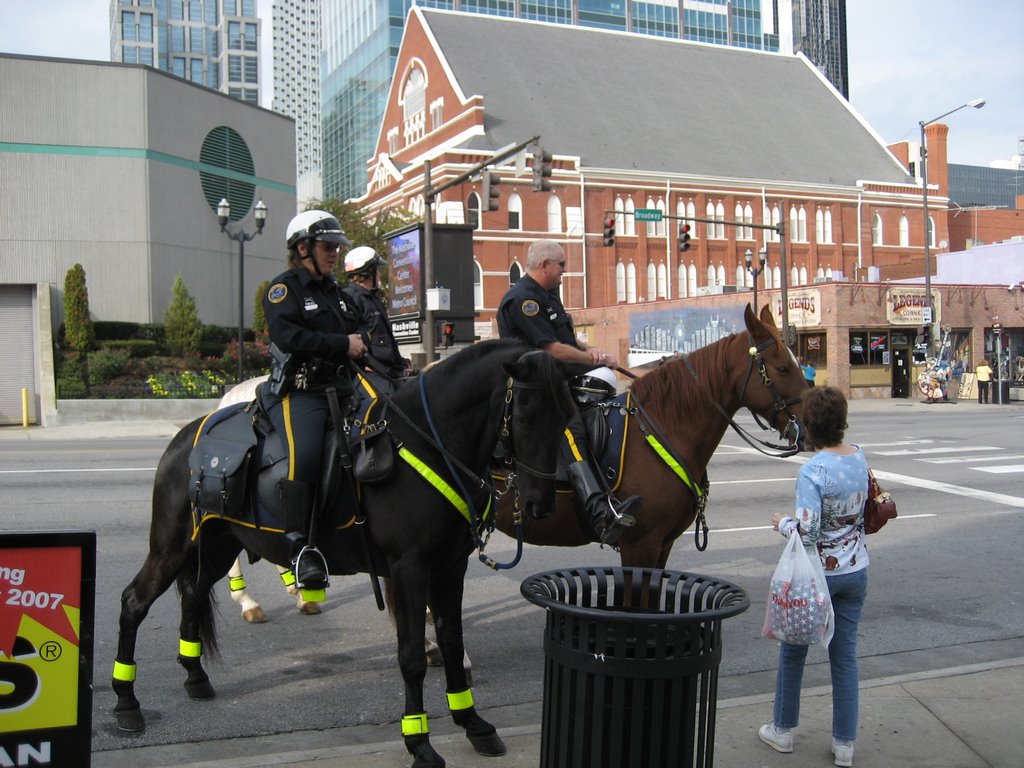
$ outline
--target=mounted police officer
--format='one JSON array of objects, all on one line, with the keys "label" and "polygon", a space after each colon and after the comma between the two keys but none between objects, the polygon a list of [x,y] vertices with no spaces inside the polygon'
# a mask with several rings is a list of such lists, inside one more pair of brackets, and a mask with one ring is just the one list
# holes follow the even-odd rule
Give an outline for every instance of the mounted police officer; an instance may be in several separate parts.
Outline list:
[{"label": "mounted police officer", "polygon": [[350,281],[344,290],[347,301],[356,310],[358,329],[368,349],[368,354],[364,361],[366,369],[379,375],[371,377],[376,385],[390,394],[397,380],[410,376],[414,372],[411,361],[403,357],[393,334],[379,286],[379,267],[385,263],[369,246],[359,246],[349,251],[345,258],[345,271]]},{"label": "mounted police officer", "polygon": [[263,399],[270,418],[289,449],[289,474],[279,485],[284,513],[284,522],[297,582],[305,589],[316,590],[326,586],[327,565],[317,549],[306,546],[315,489],[320,476],[322,442],[329,414],[327,389],[334,386],[341,401],[352,399],[354,392],[345,359],[362,357],[368,350],[357,330],[356,317],[332,274],[341,249],[350,245],[334,215],[320,209],[300,213],[290,221],[286,233],[288,270],[274,278],[263,300],[275,364]]},{"label": "mounted police officer", "polygon": [[[502,338],[514,338],[541,349],[561,360],[588,363],[613,369],[618,365],[615,357],[596,348],[589,349],[578,341],[572,323],[558,296],[558,287],[565,269],[566,258],[562,247],[554,241],[540,240],[532,243],[528,251],[526,274],[509,289],[501,300],[497,314],[499,334]],[[642,499],[636,495],[620,502],[613,497],[599,474],[586,442],[582,420],[578,412],[568,423],[562,448],[562,456],[567,465],[567,474],[586,515],[585,524],[601,543],[615,544],[624,528],[632,527]]]}]

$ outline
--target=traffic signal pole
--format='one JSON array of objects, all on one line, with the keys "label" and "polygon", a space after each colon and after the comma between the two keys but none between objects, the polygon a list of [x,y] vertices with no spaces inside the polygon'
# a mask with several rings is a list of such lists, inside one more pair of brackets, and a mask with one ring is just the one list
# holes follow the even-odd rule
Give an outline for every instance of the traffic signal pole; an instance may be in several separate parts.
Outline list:
[{"label": "traffic signal pole", "polygon": [[[424,184],[423,199],[425,204],[424,215],[424,242],[423,265],[425,290],[436,288],[433,252],[433,204],[438,195],[449,188],[463,183],[491,166],[496,165],[514,156],[531,145],[535,145],[535,151],[544,152],[538,145],[540,139],[539,135],[519,143],[500,149],[490,158],[475,165],[440,185],[433,187],[431,179],[431,160],[424,160]],[[436,330],[434,326],[433,310],[428,307],[424,310],[424,325],[422,334],[426,363],[434,362],[438,357],[436,350]],[[488,202],[482,200],[481,215]]]}]

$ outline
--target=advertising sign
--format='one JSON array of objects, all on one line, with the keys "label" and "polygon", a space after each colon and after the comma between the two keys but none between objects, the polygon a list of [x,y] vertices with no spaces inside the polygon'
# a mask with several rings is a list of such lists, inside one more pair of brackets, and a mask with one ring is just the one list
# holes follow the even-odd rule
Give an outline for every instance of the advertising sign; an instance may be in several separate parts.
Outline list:
[{"label": "advertising sign", "polygon": [[89,531],[43,533],[39,532],[0,534],[0,766],[68,766],[89,768],[91,751],[92,669],[96,557],[95,532]]},{"label": "advertising sign", "polygon": [[[917,326],[929,323],[928,310],[924,287],[900,286],[887,288],[885,296],[887,319],[890,325],[912,325]],[[936,320],[941,318],[941,294],[938,290],[932,289],[932,306]]]},{"label": "advertising sign", "polygon": [[[789,290],[787,298],[789,323],[799,328],[812,328],[821,326],[821,306],[820,289],[804,289],[802,290]],[[777,324],[781,327],[782,309],[781,293],[774,298],[772,305],[773,315]]]},{"label": "advertising sign", "polygon": [[397,234],[387,239],[387,246],[389,265],[390,287],[387,310],[389,318],[393,320],[405,318],[420,318],[425,306],[423,291],[422,262],[422,229],[417,227]]}]

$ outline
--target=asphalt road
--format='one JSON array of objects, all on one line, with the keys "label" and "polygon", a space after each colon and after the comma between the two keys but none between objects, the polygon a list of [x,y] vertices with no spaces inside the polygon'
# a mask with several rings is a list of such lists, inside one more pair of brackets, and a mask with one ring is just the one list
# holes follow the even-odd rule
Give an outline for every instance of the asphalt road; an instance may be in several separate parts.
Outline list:
[{"label": "asphalt road", "polygon": [[[390,623],[375,607],[367,578],[336,578],[322,616],[301,616],[278,584],[276,572],[262,563],[246,569],[249,586],[271,616],[265,625],[245,625],[223,585],[219,586],[221,657],[206,664],[219,697],[211,702],[191,702],[181,686],[185,675],[176,662],[178,611],[173,590],[158,599],[139,631],[137,692],[148,724],[143,735],[123,735],[114,729],[109,675],[116,649],[119,595],[146,556],[152,477],[166,440],[0,441],[0,528],[7,530],[93,529],[98,534],[93,751],[396,721],[401,715],[403,690]],[[1024,407],[887,403],[883,406],[853,404],[849,438],[863,446],[878,478],[899,500],[900,518],[871,540],[871,578],[860,647],[864,673],[898,674],[897,663],[927,668],[932,650],[1024,635],[1024,581],[1017,566],[1024,537],[1024,440]],[[772,512],[791,508],[793,481],[800,461],[764,458],[729,432],[711,464],[710,544],[706,552],[696,552],[691,532],[677,542],[668,567],[712,575],[738,583],[751,597],[751,610],[727,621],[720,698],[771,691],[777,646],[760,637],[768,580],[785,541],[769,529]],[[471,560],[465,600],[466,644],[474,663],[476,700],[482,708],[539,701],[542,691],[542,611],[519,596],[519,583],[532,573],[568,565],[617,564],[615,553],[592,546],[584,549],[528,548],[518,568],[496,573]],[[426,690],[428,709],[437,717],[445,713],[443,674],[430,670]],[[511,559],[515,542],[495,533],[488,551],[498,559]],[[820,669],[810,668],[807,685],[819,684]]]}]

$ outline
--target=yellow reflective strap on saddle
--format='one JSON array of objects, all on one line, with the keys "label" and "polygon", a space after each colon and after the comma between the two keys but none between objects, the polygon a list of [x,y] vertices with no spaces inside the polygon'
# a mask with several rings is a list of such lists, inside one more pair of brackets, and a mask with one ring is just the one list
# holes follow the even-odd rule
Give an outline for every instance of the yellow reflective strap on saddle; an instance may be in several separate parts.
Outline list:
[{"label": "yellow reflective strap on saddle", "polygon": [[179,655],[189,658],[197,658],[202,656],[202,646],[200,642],[188,641],[181,639],[179,641]]},{"label": "yellow reflective strap on saddle", "polygon": [[357,375],[357,385],[363,389],[370,401],[370,403],[361,419],[364,424],[368,424],[372,422],[372,413],[379,400],[379,396],[372,384],[367,376],[360,372]]},{"label": "yellow reflective strap on saddle", "polygon": [[422,714],[408,715],[403,716],[401,725],[403,736],[408,736],[428,734],[429,732],[426,713],[420,713]]},{"label": "yellow reflective strap on saddle", "polygon": [[471,688],[458,692],[449,692],[446,694],[449,708],[452,711],[459,711],[468,709],[474,706],[474,703]]},{"label": "yellow reflective strap on saddle", "polygon": [[237,577],[229,577],[229,589],[232,591],[238,591],[246,589],[246,583],[243,575]]},{"label": "yellow reflective strap on saddle", "polygon": [[128,664],[122,663],[115,660],[113,668],[113,672],[112,676],[114,680],[129,682],[134,682],[136,679],[137,667],[134,663]]},{"label": "yellow reflective strap on saddle", "polygon": [[569,428],[567,428],[563,431],[569,447],[576,461],[584,461],[584,456],[581,451],[576,442],[574,436]]},{"label": "yellow reflective strap on saddle", "polygon": [[284,397],[282,401],[283,415],[283,420],[285,428],[288,454],[288,471],[287,480],[294,480],[294,471],[295,443],[293,434],[291,421],[290,394]]},{"label": "yellow reflective strap on saddle", "polygon": [[280,577],[284,586],[289,587],[295,584],[296,580],[295,578],[294,571],[289,569],[280,571]]},{"label": "yellow reflective strap on saddle", "polygon": [[655,436],[648,433],[645,438],[652,448],[666,464],[684,483],[698,498],[703,497],[703,490],[691,480],[685,469],[674,459]]},{"label": "yellow reflective strap on saddle", "polygon": [[193,441],[193,448],[197,445],[200,437],[203,433],[204,428],[207,421],[213,416],[216,411],[206,415],[198,427]]}]

